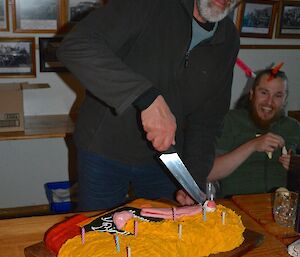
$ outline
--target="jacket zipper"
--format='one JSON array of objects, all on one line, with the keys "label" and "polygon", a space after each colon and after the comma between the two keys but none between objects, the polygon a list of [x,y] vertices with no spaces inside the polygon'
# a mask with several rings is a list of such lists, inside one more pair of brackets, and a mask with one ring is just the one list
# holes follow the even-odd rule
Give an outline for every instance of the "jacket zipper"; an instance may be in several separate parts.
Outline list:
[{"label": "jacket zipper", "polygon": [[185,58],[184,67],[187,68],[189,64],[189,56],[190,52],[188,52],[185,54]]}]

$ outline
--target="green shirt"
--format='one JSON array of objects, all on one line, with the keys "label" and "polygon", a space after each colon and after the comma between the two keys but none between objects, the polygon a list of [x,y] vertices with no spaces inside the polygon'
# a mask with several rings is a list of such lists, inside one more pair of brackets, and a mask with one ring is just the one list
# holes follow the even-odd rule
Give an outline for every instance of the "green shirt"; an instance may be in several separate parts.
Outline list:
[{"label": "green shirt", "polygon": [[[274,151],[271,159],[270,160],[265,152],[255,152],[230,175],[220,181],[221,187],[221,196],[228,196],[238,194],[247,194],[269,192],[276,188],[287,185],[287,172],[279,162],[278,159],[282,152],[281,148]],[[217,154],[220,154],[228,152],[243,144],[251,139],[255,138],[257,134],[262,134],[267,132],[261,130],[256,127],[250,118],[248,110],[242,109],[237,109],[235,110],[230,110],[225,117],[224,124],[223,135],[218,139],[217,146]],[[300,123],[292,118],[282,115],[277,121],[272,124],[268,132],[271,132],[279,135],[284,138],[287,150],[291,149],[294,154],[300,145]]]}]

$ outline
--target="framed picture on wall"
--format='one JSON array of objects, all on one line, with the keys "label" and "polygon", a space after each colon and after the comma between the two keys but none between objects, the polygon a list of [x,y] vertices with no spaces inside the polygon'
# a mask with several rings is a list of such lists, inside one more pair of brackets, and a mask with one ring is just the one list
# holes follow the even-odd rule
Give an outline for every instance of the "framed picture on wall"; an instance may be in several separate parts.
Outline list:
[{"label": "framed picture on wall", "polygon": [[0,31],[9,31],[9,26],[8,9],[8,0],[0,0]]},{"label": "framed picture on wall", "polygon": [[276,11],[276,1],[268,0],[269,1],[263,0],[245,0],[239,7],[238,11],[237,20],[237,26],[240,32],[240,36],[243,37],[266,38],[272,38],[274,25],[275,21]]},{"label": "framed picture on wall", "polygon": [[106,1],[104,0],[89,0],[85,1],[79,0],[63,0],[65,1],[64,6],[64,23],[67,24],[67,27],[71,27],[82,19],[95,9],[100,7],[106,3]]},{"label": "framed picture on wall", "polygon": [[276,37],[279,38],[300,38],[300,1],[282,1],[280,2],[279,13],[279,17],[277,23]]},{"label": "framed picture on wall", "polygon": [[61,25],[61,8],[62,0],[25,0],[27,1],[19,0],[13,0],[13,31],[19,33],[54,33],[58,30]]},{"label": "framed picture on wall", "polygon": [[67,71],[67,70],[62,63],[58,60],[56,56],[56,52],[63,38],[64,37],[53,37],[49,38],[39,38],[39,46],[40,66],[40,72],[62,72]]},{"label": "framed picture on wall", "polygon": [[0,37],[0,77],[36,77],[35,54],[35,38],[8,38]]}]

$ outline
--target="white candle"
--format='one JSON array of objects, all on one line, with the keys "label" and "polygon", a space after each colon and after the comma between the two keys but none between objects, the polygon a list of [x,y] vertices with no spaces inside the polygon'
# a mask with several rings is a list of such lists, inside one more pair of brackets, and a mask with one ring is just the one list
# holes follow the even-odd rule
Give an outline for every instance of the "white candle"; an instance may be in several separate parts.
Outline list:
[{"label": "white candle", "polygon": [[138,222],[136,219],[134,222],[134,235],[137,236],[138,232]]},{"label": "white candle", "polygon": [[225,225],[225,221],[226,213],[225,211],[222,211],[222,224]]},{"label": "white candle", "polygon": [[203,208],[203,220],[205,223],[206,219],[206,208]]},{"label": "white candle", "polygon": [[127,257],[131,257],[131,249],[129,245],[127,247]]},{"label": "white candle", "polygon": [[83,245],[85,242],[85,229],[83,226],[81,229],[81,241]]},{"label": "white candle", "polygon": [[174,206],[172,209],[172,214],[173,220],[176,220],[176,209]]},{"label": "white candle", "polygon": [[119,239],[118,235],[115,235],[115,240],[116,250],[119,254],[120,251],[120,248]]},{"label": "white candle", "polygon": [[180,241],[182,238],[182,224],[179,224],[178,227],[178,234]]}]

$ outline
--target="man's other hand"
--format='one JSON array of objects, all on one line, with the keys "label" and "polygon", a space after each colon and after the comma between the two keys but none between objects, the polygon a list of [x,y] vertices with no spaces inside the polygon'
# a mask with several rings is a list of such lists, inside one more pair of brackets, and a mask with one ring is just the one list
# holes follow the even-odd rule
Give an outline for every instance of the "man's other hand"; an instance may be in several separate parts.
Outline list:
[{"label": "man's other hand", "polygon": [[178,190],[176,194],[176,198],[177,202],[183,206],[192,205],[196,204],[195,203],[195,202],[189,195],[186,191],[181,189],[182,190]]}]

